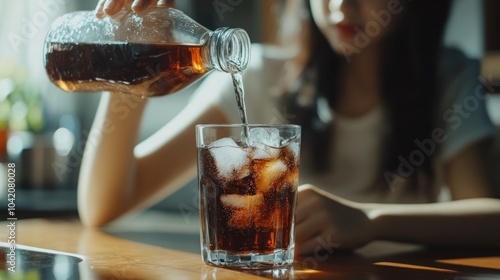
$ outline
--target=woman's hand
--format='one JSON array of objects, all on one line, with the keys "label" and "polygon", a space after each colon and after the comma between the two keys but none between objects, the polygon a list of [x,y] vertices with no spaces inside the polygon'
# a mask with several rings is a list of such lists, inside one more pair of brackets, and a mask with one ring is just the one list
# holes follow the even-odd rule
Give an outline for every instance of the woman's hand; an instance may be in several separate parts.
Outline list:
[{"label": "woman's hand", "polygon": [[174,5],[175,0],[100,0],[96,7],[95,12],[97,17],[102,17],[106,15],[113,15],[119,12],[123,8],[131,9],[136,12],[141,12],[146,8],[155,5],[158,7],[170,7]]},{"label": "woman's hand", "polygon": [[348,201],[337,197],[323,191],[311,185],[304,185],[299,187],[298,202],[296,216],[296,252],[299,254],[311,254],[326,250],[329,252],[334,249],[354,249],[362,246],[373,240],[373,232],[370,220],[360,204]]}]

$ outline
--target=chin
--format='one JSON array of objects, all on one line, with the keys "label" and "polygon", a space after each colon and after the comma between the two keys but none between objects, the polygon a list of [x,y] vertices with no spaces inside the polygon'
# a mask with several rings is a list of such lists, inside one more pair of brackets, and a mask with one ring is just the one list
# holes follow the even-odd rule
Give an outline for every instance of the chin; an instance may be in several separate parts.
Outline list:
[{"label": "chin", "polygon": [[329,38],[328,41],[330,45],[330,46],[335,53],[339,55],[343,55],[345,50],[346,46],[354,46],[354,42],[353,40],[338,38],[340,37],[335,37],[333,38]]}]

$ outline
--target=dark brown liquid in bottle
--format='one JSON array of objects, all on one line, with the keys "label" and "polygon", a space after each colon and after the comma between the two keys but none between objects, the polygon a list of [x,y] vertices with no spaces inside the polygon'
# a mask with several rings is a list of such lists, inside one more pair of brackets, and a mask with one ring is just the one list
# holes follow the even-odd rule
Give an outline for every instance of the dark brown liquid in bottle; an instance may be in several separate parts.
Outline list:
[{"label": "dark brown liquid in bottle", "polygon": [[45,59],[45,67],[51,81],[66,91],[82,91],[86,92],[105,91],[119,91],[142,96],[163,96],[180,90],[195,82],[209,71],[204,65],[202,56],[203,46],[199,45],[147,44],[125,43],[100,43],[96,44],[76,43],[60,43],[54,42],[49,44]]}]

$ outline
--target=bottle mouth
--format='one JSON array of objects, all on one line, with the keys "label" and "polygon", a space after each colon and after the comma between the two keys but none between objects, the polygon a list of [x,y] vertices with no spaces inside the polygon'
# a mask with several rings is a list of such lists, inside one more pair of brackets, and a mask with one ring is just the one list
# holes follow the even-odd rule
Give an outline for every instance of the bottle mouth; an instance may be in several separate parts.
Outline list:
[{"label": "bottle mouth", "polygon": [[240,28],[233,28],[223,27],[214,31],[213,38],[215,38],[214,44],[211,44],[211,52],[216,54],[217,60],[213,63],[216,68],[226,72],[236,72],[243,71],[247,67],[250,57],[250,39],[246,31]]}]

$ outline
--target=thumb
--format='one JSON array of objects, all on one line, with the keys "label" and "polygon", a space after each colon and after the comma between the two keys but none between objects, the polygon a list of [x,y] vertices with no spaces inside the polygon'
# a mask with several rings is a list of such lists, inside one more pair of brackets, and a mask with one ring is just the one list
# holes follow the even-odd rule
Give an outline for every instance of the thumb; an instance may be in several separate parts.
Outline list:
[{"label": "thumb", "polygon": [[158,0],[157,5],[159,7],[173,7],[177,6],[175,4],[175,0]]}]

